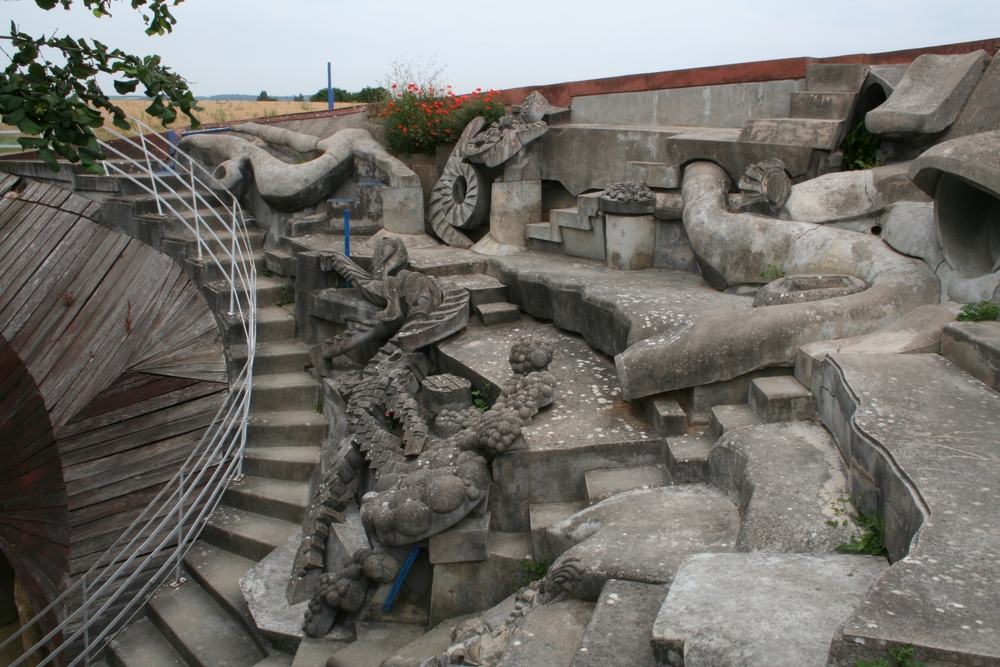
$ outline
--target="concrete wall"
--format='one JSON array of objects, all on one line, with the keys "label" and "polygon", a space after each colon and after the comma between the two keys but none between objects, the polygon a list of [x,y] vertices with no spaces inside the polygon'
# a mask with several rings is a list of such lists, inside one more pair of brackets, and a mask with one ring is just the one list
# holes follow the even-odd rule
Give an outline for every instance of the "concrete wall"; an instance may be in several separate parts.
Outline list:
[{"label": "concrete wall", "polygon": [[795,79],[753,83],[743,83],[577,97],[573,99],[571,106],[571,122],[622,125],[670,125],[709,127],[743,127],[751,118],[785,118],[789,112],[789,93],[805,90],[805,79]]}]

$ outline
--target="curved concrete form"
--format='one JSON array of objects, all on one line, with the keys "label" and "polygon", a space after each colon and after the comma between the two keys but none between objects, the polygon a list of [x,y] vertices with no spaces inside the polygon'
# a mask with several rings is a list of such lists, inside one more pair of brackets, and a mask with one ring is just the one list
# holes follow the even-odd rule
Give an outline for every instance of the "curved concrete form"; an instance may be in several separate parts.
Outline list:
[{"label": "curved concrete form", "polygon": [[696,319],[685,329],[668,337],[653,337],[639,342],[615,357],[623,398],[630,400],[662,392],[726,380],[768,366],[791,365],[798,347],[807,342],[854,336],[880,328],[920,305],[938,302],[940,290],[936,276],[924,262],[899,255],[874,236],[802,222],[780,221],[750,214],[728,212],[725,200],[731,181],[718,165],[703,162],[690,165],[683,176],[684,224],[705,278],[717,289],[740,283],[758,283],[768,264],[781,266],[789,274],[851,275],[862,279],[871,287],[858,294],[807,303],[772,306],[740,313],[736,320],[731,313],[715,313]]},{"label": "curved concrete form", "polygon": [[399,160],[393,157],[364,129],[344,129],[325,139],[318,139],[289,131],[247,123],[239,126],[237,131],[256,136],[270,143],[286,146],[295,150],[319,151],[319,157],[299,164],[287,164],[258,146],[231,135],[208,134],[190,135],[181,140],[180,147],[204,163],[216,166],[215,177],[221,185],[236,192],[241,191],[246,180],[252,176],[263,199],[276,209],[287,212],[296,211],[318,202],[329,194],[333,188],[354,174],[358,159],[366,162],[366,170],[376,174],[392,188],[409,187],[420,188],[419,178]]}]

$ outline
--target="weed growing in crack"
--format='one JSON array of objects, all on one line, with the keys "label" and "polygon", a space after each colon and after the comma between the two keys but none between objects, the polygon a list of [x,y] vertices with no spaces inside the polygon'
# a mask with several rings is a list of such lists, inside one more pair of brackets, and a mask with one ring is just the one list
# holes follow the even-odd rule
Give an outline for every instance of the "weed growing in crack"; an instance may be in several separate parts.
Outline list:
[{"label": "weed growing in crack", "polygon": [[[866,515],[851,499],[841,497],[834,503],[833,508],[835,516],[845,518],[829,520],[825,523],[832,527],[847,527],[852,518],[859,531],[852,535],[849,541],[836,547],[838,552],[878,556],[888,558],[889,554],[884,545],[884,525],[874,510]],[[853,511],[848,508],[849,502]]]},{"label": "weed growing in crack", "polygon": [[924,663],[916,662],[915,657],[915,650],[912,644],[896,649],[889,648],[890,660],[880,659],[874,662],[856,661],[856,667],[924,667]]},{"label": "weed growing in crack", "polygon": [[764,271],[759,274],[761,278],[765,279],[769,282],[785,277],[786,275],[783,264],[777,265],[771,264],[767,264]]}]

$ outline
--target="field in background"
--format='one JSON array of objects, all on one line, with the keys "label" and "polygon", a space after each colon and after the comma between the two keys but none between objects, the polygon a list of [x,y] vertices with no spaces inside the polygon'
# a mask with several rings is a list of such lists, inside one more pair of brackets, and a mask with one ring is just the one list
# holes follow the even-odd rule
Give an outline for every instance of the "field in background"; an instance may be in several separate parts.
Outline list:
[{"label": "field in background", "polygon": [[[202,123],[222,123],[249,119],[326,110],[328,103],[277,101],[260,102],[254,101],[220,101],[211,100],[198,103],[204,109],[196,114]],[[148,106],[149,102],[142,100],[119,100],[115,103],[122,108],[127,114],[138,119],[158,132],[166,130],[158,120],[145,113],[144,109]],[[0,134],[0,147],[11,145],[17,146],[17,139],[21,134]],[[188,124],[186,116],[182,116],[172,124],[171,128],[185,128]],[[97,131],[97,136],[103,140],[114,138],[110,133],[102,129]],[[336,103],[335,108],[356,107],[356,103]],[[17,128],[0,124],[0,130],[13,130]],[[15,150],[0,150],[0,154],[8,154],[18,152]]]}]

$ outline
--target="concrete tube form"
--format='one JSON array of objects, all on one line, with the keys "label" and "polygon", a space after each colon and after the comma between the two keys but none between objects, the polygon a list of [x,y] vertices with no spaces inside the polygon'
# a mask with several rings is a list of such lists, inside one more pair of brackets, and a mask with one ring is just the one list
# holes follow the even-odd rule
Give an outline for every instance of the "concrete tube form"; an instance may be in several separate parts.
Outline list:
[{"label": "concrete tube form", "polygon": [[631,400],[658,393],[730,379],[764,367],[792,364],[798,347],[808,342],[856,336],[885,326],[914,308],[939,301],[940,285],[933,271],[924,262],[896,253],[879,238],[871,235],[804,222],[779,220],[746,213],[730,213],[725,206],[730,183],[725,171],[714,163],[700,162],[687,166],[683,177],[684,224],[705,279],[718,289],[741,283],[758,283],[768,265],[781,266],[788,275],[848,275],[863,279],[870,288],[860,293],[817,301],[761,307],[736,313],[722,312],[701,316],[675,334],[645,339],[615,357],[623,399]]}]

